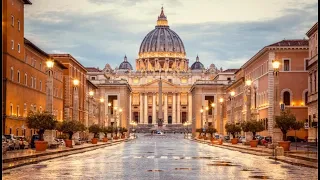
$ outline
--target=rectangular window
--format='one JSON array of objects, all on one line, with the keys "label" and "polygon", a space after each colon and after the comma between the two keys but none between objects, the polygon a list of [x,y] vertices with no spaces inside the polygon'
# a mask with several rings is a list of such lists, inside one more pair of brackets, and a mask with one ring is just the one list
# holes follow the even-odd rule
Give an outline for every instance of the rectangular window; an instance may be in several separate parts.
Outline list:
[{"label": "rectangular window", "polygon": [[17,107],[17,115],[19,118],[20,115],[20,111],[19,113],[20,110],[18,105]]},{"label": "rectangular window", "polygon": [[18,42],[18,53],[20,53],[20,44]]},{"label": "rectangular window", "polygon": [[27,85],[27,74],[25,74],[25,85]]},{"label": "rectangular window", "polygon": [[42,70],[42,63],[40,61],[40,66],[39,67],[41,72]]},{"label": "rectangular window", "polygon": [[13,75],[14,71],[12,66],[10,72],[11,81],[12,80],[13,82],[14,78],[14,73]]},{"label": "rectangular window", "polygon": [[14,49],[14,40],[11,40],[11,45],[13,51]]},{"label": "rectangular window", "polygon": [[307,71],[308,63],[309,60],[307,58],[305,61],[305,69],[303,70]]},{"label": "rectangular window", "polygon": [[27,63],[28,55],[25,55],[25,63]]},{"label": "rectangular window", "polygon": [[11,102],[10,107],[10,114],[12,117],[13,113],[13,104]]},{"label": "rectangular window", "polygon": [[36,78],[34,78],[34,87],[36,90]]},{"label": "rectangular window", "polygon": [[284,71],[290,71],[290,60],[284,60]]},{"label": "rectangular window", "polygon": [[31,77],[31,88],[33,88],[33,84],[34,82],[33,77]]},{"label": "rectangular window", "polygon": [[14,17],[15,16],[11,15],[11,25],[14,26]]},{"label": "rectangular window", "polygon": [[41,79],[39,83],[40,87],[40,91],[42,91],[42,83]]},{"label": "rectangular window", "polygon": [[18,81],[20,84],[20,71],[18,71],[17,76]]},{"label": "rectangular window", "polygon": [[18,19],[18,31],[20,31],[20,21]]}]

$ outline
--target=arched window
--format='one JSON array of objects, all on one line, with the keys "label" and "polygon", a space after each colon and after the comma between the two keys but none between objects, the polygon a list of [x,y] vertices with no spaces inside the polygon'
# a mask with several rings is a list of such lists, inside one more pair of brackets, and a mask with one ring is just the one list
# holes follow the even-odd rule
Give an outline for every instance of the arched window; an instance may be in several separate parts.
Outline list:
[{"label": "arched window", "polygon": [[290,99],[290,92],[286,91],[283,93],[283,102],[284,104],[289,106],[291,104]]},{"label": "arched window", "polygon": [[25,74],[25,85],[27,85],[27,74]]},{"label": "arched window", "polygon": [[14,72],[13,67],[11,67],[10,72],[10,77],[13,82],[14,79]]},{"label": "arched window", "polygon": [[304,98],[305,100],[304,104],[305,103],[306,106],[308,102],[308,92],[309,91],[305,92],[304,96],[306,97]]},{"label": "arched window", "polygon": [[14,115],[13,114],[13,105],[14,104],[10,103],[10,116]]}]

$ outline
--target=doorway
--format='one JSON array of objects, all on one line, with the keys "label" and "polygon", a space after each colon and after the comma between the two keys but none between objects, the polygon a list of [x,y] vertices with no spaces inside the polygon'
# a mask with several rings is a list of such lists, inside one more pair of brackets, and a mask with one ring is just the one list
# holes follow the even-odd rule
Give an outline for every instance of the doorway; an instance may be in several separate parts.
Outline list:
[{"label": "doorway", "polygon": [[148,124],[152,124],[152,116],[148,116]]},{"label": "doorway", "polygon": [[168,124],[172,124],[172,116],[168,116]]}]

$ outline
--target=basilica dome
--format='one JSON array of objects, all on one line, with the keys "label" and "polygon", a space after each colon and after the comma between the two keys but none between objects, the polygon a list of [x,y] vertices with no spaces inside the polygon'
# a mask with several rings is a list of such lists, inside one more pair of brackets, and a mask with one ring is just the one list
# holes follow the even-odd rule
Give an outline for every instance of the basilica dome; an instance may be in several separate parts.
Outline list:
[{"label": "basilica dome", "polygon": [[199,61],[199,58],[197,54],[196,60],[197,61],[193,63],[191,67],[191,70],[203,70],[204,69],[204,65]]},{"label": "basilica dome", "polygon": [[131,64],[127,61],[127,57],[125,55],[124,60],[121,64],[120,63],[119,69],[126,70],[132,70],[133,69]]},{"label": "basilica dome", "polygon": [[161,12],[160,16],[158,16],[157,25],[154,30],[153,30],[146,35],[141,44],[139,52],[139,58],[161,57],[174,57],[185,58],[186,54],[185,50],[184,45],[178,34],[169,28],[167,18],[164,14],[163,10],[163,6]]}]

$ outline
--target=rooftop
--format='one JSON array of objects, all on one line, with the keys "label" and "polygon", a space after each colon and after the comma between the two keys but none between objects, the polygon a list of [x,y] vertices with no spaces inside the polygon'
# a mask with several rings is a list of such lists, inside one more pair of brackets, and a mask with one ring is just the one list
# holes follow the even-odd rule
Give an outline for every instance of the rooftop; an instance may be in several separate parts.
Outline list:
[{"label": "rooftop", "polygon": [[308,40],[304,39],[300,39],[286,40],[284,38],[284,40],[277,42],[273,44],[267,46],[267,47],[274,46],[307,46],[309,45]]},{"label": "rooftop", "polygon": [[87,71],[90,72],[102,72],[99,68],[91,67],[86,67]]}]

